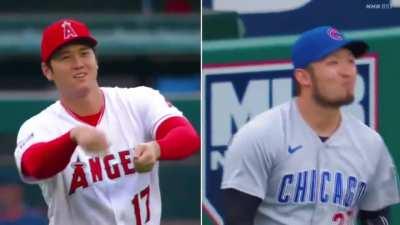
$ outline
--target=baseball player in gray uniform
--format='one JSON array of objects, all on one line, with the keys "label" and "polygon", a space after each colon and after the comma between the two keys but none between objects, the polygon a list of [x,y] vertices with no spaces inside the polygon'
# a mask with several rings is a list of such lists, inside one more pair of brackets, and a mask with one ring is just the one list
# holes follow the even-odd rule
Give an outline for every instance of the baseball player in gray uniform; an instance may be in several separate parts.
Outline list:
[{"label": "baseball player in gray uniform", "polygon": [[350,115],[341,112],[340,107],[352,102],[354,98],[354,90],[357,73],[355,59],[366,53],[369,48],[365,42],[347,40],[335,27],[323,26],[304,32],[293,46],[292,55],[297,92],[297,96],[291,101],[258,115],[236,133],[226,154],[224,173],[221,186],[224,197],[224,219],[226,225],[246,224],[267,225],[355,225],[358,217],[363,225],[389,225],[389,206],[398,203],[400,199],[395,165],[384,142],[378,133]]}]

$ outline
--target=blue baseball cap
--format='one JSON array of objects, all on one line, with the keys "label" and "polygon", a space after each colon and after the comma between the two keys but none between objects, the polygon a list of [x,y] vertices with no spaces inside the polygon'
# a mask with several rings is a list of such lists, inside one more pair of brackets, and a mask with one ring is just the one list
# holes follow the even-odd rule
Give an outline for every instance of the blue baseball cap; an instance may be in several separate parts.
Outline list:
[{"label": "blue baseball cap", "polygon": [[332,53],[341,48],[346,48],[350,50],[356,58],[360,57],[367,52],[369,47],[364,41],[356,40],[347,40],[342,33],[333,27],[329,26],[321,26],[305,32],[300,35],[299,39],[295,43],[292,49],[292,60],[295,68],[305,68],[311,63],[322,59]]}]

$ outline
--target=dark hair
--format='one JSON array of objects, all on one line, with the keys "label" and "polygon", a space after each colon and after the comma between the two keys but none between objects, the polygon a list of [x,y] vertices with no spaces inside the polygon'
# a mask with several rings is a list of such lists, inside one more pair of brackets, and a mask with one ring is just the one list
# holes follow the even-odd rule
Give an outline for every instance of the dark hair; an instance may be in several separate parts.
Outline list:
[{"label": "dark hair", "polygon": [[300,84],[299,83],[295,77],[294,78],[294,96],[299,96],[301,92]]},{"label": "dark hair", "polygon": [[91,41],[86,39],[76,39],[63,45],[59,47],[55,50],[54,51],[48,58],[47,62],[45,62],[49,67],[50,63],[50,62],[57,53],[63,48],[69,45],[76,44],[80,44],[85,45],[93,49],[94,53],[95,51],[95,47]]},{"label": "dark hair", "polygon": [[[295,76],[294,77],[294,84],[295,82],[294,88],[295,92],[295,96],[299,96],[301,93],[301,86],[299,82],[297,80]],[[303,69],[306,70],[308,73],[313,74],[314,72],[314,70],[311,64],[310,64],[305,68]]]},{"label": "dark hair", "polygon": [[[94,51],[92,52],[96,53],[96,49],[90,41],[86,39],[78,39],[61,46],[53,52],[54,53],[50,55],[49,59],[45,62],[46,66],[50,68],[50,70],[52,70],[51,61],[58,52],[63,48],[69,45],[74,44],[80,44],[85,45],[89,47]],[[95,53],[96,61],[97,59],[97,55]]]}]

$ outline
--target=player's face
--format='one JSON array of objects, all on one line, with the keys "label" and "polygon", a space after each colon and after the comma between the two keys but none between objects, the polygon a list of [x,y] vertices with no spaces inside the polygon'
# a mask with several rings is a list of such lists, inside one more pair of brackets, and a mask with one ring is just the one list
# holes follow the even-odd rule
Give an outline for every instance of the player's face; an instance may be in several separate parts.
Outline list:
[{"label": "player's face", "polygon": [[312,89],[312,94],[315,101],[323,106],[332,107],[339,107],[343,105],[350,104],[354,99],[354,88],[356,79],[357,71],[355,63],[355,58],[349,49],[340,49],[321,60],[317,62],[312,63],[310,73],[311,73]]},{"label": "player's face", "polygon": [[63,47],[55,53],[50,62],[50,67],[42,64],[43,72],[48,79],[54,81],[61,94],[70,96],[83,97],[91,90],[98,87],[97,76],[98,64],[93,49],[87,45],[74,43]]}]

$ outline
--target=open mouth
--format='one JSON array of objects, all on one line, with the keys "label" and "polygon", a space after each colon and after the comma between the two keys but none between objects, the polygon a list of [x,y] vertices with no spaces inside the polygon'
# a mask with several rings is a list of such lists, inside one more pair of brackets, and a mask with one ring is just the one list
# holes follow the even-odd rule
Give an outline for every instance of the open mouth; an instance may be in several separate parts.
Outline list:
[{"label": "open mouth", "polygon": [[82,78],[83,78],[88,74],[84,73],[80,73],[73,75],[73,78],[79,79]]}]

